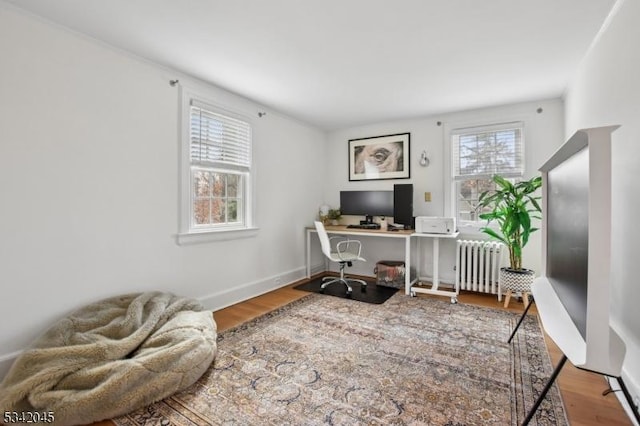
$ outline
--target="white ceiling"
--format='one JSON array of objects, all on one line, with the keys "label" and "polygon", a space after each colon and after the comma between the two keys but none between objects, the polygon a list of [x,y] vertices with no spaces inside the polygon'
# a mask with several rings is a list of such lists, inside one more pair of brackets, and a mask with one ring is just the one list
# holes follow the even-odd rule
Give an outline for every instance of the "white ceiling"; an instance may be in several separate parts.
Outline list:
[{"label": "white ceiling", "polygon": [[6,0],[17,6],[77,31],[217,85],[306,122],[327,130],[386,120],[414,117],[508,103],[559,97],[614,5],[614,0],[256,0]]}]

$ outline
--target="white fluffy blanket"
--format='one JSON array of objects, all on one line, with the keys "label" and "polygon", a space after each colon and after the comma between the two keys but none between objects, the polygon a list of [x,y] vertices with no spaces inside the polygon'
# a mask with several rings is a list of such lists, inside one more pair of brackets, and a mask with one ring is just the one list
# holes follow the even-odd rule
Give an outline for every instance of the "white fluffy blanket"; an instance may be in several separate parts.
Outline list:
[{"label": "white fluffy blanket", "polygon": [[156,292],[125,295],[104,300],[87,306],[62,319],[39,338],[15,362],[0,386],[0,412],[52,411],[57,425],[78,425],[115,417],[155,402],[191,385],[208,369],[216,354],[216,326],[211,312],[204,311],[197,301],[163,293]]}]

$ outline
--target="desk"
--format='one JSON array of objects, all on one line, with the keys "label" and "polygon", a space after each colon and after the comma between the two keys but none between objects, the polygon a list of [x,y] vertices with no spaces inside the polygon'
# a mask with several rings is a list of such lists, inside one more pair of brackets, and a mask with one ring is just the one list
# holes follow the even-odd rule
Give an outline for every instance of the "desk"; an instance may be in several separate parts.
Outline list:
[{"label": "desk", "polygon": [[[388,231],[367,229],[349,228],[343,225],[335,226],[324,226],[328,234],[351,236],[362,236],[384,238],[404,239],[405,245],[405,295],[414,296],[419,293],[450,297],[453,304],[457,301],[458,288],[453,291],[439,290],[439,243],[441,238],[455,238],[459,235],[458,231],[453,234],[435,234],[417,233],[411,230]],[[433,271],[432,284],[431,288],[420,287],[413,285],[418,283],[420,275],[420,249],[419,240],[422,238],[432,238],[433,242]],[[317,232],[313,226],[306,228],[306,270],[307,278],[310,279],[311,275],[311,255],[310,250],[311,234]],[[416,270],[418,278],[412,280],[410,271],[412,262],[411,256],[412,252],[411,246],[412,242],[416,242],[417,252]]]}]

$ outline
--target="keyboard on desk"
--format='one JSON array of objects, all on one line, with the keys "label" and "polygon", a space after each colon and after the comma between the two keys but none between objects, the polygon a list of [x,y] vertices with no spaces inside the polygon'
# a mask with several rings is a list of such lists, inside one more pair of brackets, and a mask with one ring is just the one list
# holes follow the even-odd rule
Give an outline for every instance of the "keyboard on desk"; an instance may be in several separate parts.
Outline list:
[{"label": "keyboard on desk", "polygon": [[378,224],[373,223],[371,224],[352,224],[347,226],[347,228],[358,229],[380,229],[380,225]]}]

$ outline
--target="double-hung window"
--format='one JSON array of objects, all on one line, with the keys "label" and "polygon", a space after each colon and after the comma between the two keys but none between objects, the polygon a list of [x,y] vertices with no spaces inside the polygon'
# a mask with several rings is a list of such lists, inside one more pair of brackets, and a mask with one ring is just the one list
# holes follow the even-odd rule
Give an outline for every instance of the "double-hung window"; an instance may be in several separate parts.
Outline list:
[{"label": "double-hung window", "polygon": [[[183,206],[183,234],[197,234],[247,230],[252,228],[251,200],[252,148],[252,129],[247,119],[194,99],[188,99],[188,117],[184,116],[188,123],[188,152],[188,177],[183,170],[183,179],[189,181],[188,198],[185,193],[181,199],[189,206]],[[182,191],[187,192],[185,183]],[[185,146],[182,155],[186,155]],[[183,167],[187,166],[183,158]]]},{"label": "double-hung window", "polygon": [[518,180],[524,174],[524,160],[523,156],[524,146],[524,125],[521,121],[495,125],[454,129],[451,132],[452,183],[454,212],[459,222],[479,220],[478,215],[483,212],[477,209],[479,197],[482,192],[495,189],[492,177],[497,174],[512,181]]}]

